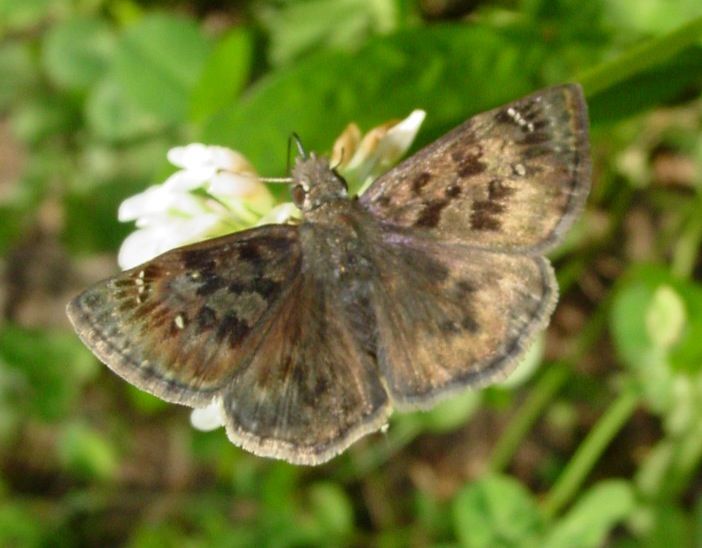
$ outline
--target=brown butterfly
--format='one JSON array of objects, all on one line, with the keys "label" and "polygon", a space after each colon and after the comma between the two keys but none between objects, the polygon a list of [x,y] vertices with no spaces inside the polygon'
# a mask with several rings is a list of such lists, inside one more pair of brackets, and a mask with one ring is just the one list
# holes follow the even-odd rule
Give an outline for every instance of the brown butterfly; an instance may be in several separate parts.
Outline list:
[{"label": "brown butterfly", "polygon": [[546,325],[557,300],[557,286],[551,265],[543,254],[557,244],[583,208],[589,189],[590,167],[586,106],[580,86],[571,84],[547,89],[472,118],[377,179],[358,199],[347,196],[347,185],[323,157],[299,157],[293,171],[292,197],[304,214],[300,225],[267,225],[173,250],[86,290],[68,305],[68,315],[82,340],[108,366],[132,384],[167,401],[197,407],[220,402],[230,441],[256,454],[300,464],[319,464],[342,452],[357,439],[384,426],[393,407],[402,410],[425,408],[467,387],[481,386],[507,376],[535,334]]}]

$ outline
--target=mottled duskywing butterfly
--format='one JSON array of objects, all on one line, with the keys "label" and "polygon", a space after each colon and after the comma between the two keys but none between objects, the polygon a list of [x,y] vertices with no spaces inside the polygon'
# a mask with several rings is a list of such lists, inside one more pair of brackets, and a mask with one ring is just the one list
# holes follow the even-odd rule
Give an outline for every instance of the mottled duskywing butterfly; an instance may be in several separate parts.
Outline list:
[{"label": "mottled duskywing butterfly", "polygon": [[550,264],[543,254],[560,241],[582,208],[589,189],[590,167],[586,106],[579,85],[553,87],[472,118],[376,180],[359,198],[348,198],[346,184],[323,157],[299,158],[293,170],[293,199],[304,214],[300,225],[267,225],[177,249],[88,289],[69,304],[67,313],[81,338],[103,362],[131,383],[167,401],[198,407],[220,401],[231,441],[256,454],[308,465],[325,462],[362,436],[384,426],[393,407],[403,410],[427,407],[450,394],[505,377],[537,331],[545,326],[557,300],[557,287]]}]

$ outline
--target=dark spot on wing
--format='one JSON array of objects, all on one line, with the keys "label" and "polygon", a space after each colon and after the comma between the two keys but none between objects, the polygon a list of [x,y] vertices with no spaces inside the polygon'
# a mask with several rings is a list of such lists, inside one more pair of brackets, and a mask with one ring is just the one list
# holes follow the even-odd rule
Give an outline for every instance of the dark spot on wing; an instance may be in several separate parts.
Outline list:
[{"label": "dark spot on wing", "polygon": [[220,322],[215,335],[216,339],[220,342],[227,341],[232,348],[237,347],[243,340],[249,332],[249,328],[247,324],[239,318],[234,312],[229,312],[224,316]]},{"label": "dark spot on wing", "polygon": [[199,296],[208,296],[226,285],[226,281],[212,272],[205,271],[201,273],[201,278],[202,282],[196,290],[196,294]]},{"label": "dark spot on wing", "polygon": [[289,251],[294,238],[290,237],[278,236],[275,237],[268,236],[250,240],[253,244],[259,246],[260,252],[267,251],[271,252],[275,254],[286,251]]},{"label": "dark spot on wing", "polygon": [[253,286],[253,290],[258,293],[262,296],[267,300],[280,291],[281,284],[269,278],[261,278],[256,280]]},{"label": "dark spot on wing", "polygon": [[227,287],[227,291],[234,294],[238,295],[251,290],[251,286],[236,280],[229,283]]},{"label": "dark spot on wing", "polygon": [[451,154],[452,159],[456,162],[456,171],[460,177],[464,178],[480,174],[486,170],[488,166],[488,164],[480,160],[483,158],[482,152],[480,149],[476,152],[457,150],[453,151]]},{"label": "dark spot on wing", "polygon": [[261,251],[260,247],[257,242],[253,240],[249,240],[241,243],[238,247],[238,255],[240,259],[255,262],[261,260]]},{"label": "dark spot on wing", "polygon": [[476,230],[486,230],[495,231],[501,229],[501,223],[498,216],[504,211],[504,206],[498,202],[486,200],[487,201],[477,201],[473,203],[470,220],[472,228]]},{"label": "dark spot on wing", "polygon": [[191,249],[182,251],[182,255],[181,256],[186,270],[191,270],[204,271],[213,270],[215,267],[215,263],[209,250],[203,249]]},{"label": "dark spot on wing", "polygon": [[413,262],[408,262],[410,267],[418,269],[436,283],[439,284],[445,281],[449,277],[449,272],[445,265],[433,258],[427,255],[417,255],[411,258]]},{"label": "dark spot on wing", "polygon": [[470,293],[475,292],[477,288],[475,286],[473,282],[463,279],[457,281],[456,288],[462,293]]},{"label": "dark spot on wing", "polygon": [[550,144],[540,144],[531,146],[523,150],[522,155],[524,159],[528,160],[542,156],[555,153],[552,147]]},{"label": "dark spot on wing", "polygon": [[516,142],[521,145],[534,145],[541,144],[547,142],[551,140],[551,136],[548,132],[542,131],[534,131],[525,133],[524,137]]},{"label": "dark spot on wing", "polygon": [[444,320],[439,324],[439,328],[441,332],[448,335],[452,335],[460,333],[461,331],[460,327],[458,323],[452,320]]},{"label": "dark spot on wing", "polygon": [[328,390],[329,386],[329,381],[327,377],[323,375],[318,375],[315,381],[314,391],[316,396],[322,396]]},{"label": "dark spot on wing", "polygon": [[501,110],[496,114],[494,118],[497,123],[502,124],[513,125],[517,125],[513,117],[509,115],[506,108]]},{"label": "dark spot on wing", "polygon": [[461,195],[461,187],[457,185],[450,185],[446,190],[446,197],[449,198],[455,198]]},{"label": "dark spot on wing", "polygon": [[468,331],[472,333],[476,333],[479,329],[479,325],[471,315],[465,315],[461,322],[461,327]]},{"label": "dark spot on wing", "polygon": [[215,311],[211,307],[204,305],[198,312],[195,318],[197,325],[200,330],[204,330],[211,329],[215,325],[217,320]]},{"label": "dark spot on wing", "polygon": [[422,210],[414,226],[428,227],[426,228],[433,228],[437,226],[440,220],[442,210],[448,205],[449,201],[447,200],[434,200],[426,204]]},{"label": "dark spot on wing", "polygon": [[419,195],[424,187],[426,186],[431,179],[431,174],[428,172],[421,172],[416,176],[412,182],[412,190],[415,195]]},{"label": "dark spot on wing", "polygon": [[514,193],[514,189],[506,185],[502,180],[498,179],[492,179],[488,184],[488,196],[489,200],[501,200],[508,197]]},{"label": "dark spot on wing", "polygon": [[157,265],[153,263],[148,263],[143,269],[144,274],[143,277],[145,281],[152,281],[158,278],[162,275],[162,269]]}]

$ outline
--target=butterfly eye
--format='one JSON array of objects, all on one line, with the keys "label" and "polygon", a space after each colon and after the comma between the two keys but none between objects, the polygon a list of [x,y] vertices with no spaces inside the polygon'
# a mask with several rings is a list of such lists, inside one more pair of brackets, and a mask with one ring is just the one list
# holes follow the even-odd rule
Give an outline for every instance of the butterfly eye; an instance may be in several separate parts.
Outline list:
[{"label": "butterfly eye", "polygon": [[296,205],[300,206],[304,203],[307,191],[305,189],[302,184],[298,184],[293,187],[291,192],[293,200]]}]

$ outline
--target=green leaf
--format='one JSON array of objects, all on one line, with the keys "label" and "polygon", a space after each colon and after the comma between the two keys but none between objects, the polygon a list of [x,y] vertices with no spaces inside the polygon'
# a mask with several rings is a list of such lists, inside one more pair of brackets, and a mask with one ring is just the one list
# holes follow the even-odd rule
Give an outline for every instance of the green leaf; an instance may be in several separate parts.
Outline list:
[{"label": "green leaf", "polygon": [[415,108],[423,108],[429,112],[420,139],[424,142],[437,137],[470,115],[523,95],[534,88],[535,73],[545,53],[543,45],[510,38],[490,29],[476,26],[436,26],[405,31],[388,37],[371,39],[358,53],[329,52],[313,55],[297,65],[277,71],[262,79],[240,102],[213,119],[204,132],[204,140],[229,146],[243,152],[263,174],[271,176],[281,172],[286,164],[287,138],[295,130],[309,149],[323,151],[330,149],[334,139],[350,121],[355,121],[366,130],[389,119],[404,117]]},{"label": "green leaf", "polygon": [[544,548],[560,548],[566,546],[573,548],[594,548],[603,545],[610,530],[629,515],[635,507],[634,490],[630,484],[622,480],[609,480],[601,482],[582,495],[571,510],[560,520],[556,523],[543,544]]},{"label": "green leaf", "polygon": [[687,322],[685,306],[679,294],[669,285],[660,285],[654,292],[645,315],[645,321],[648,337],[654,346],[663,349],[668,349],[678,341]]},{"label": "green leaf", "polygon": [[3,76],[0,80],[0,113],[17,103],[38,79],[31,54],[30,47],[25,43],[12,42],[0,46],[0,72]]},{"label": "green leaf", "polygon": [[509,477],[497,475],[489,475],[464,488],[458,493],[453,502],[454,529],[463,546],[472,548],[483,547],[505,547],[534,545],[542,529],[542,521],[535,502],[530,493],[517,481]]},{"label": "green leaf", "polygon": [[36,144],[47,138],[60,133],[68,133],[76,130],[80,124],[79,114],[74,103],[63,95],[38,93],[30,95],[29,99],[14,110],[11,117],[11,125],[13,132],[21,141],[31,144]]},{"label": "green leaf", "polygon": [[43,43],[42,60],[45,71],[57,85],[69,89],[83,90],[94,83],[106,70],[115,45],[115,40],[112,30],[106,21],[93,17],[73,17],[51,28]]},{"label": "green leaf", "polygon": [[235,28],[226,35],[217,45],[206,61],[202,74],[192,93],[190,112],[190,118],[196,122],[201,122],[223,108],[233,103],[243,88],[249,76],[252,60],[252,41],[249,32],[242,28]]},{"label": "green leaf", "polygon": [[156,116],[163,122],[172,123],[183,122],[186,118],[191,93],[198,81],[210,48],[208,42],[197,26],[189,20],[165,14],[153,14],[147,16],[126,30],[119,42],[114,61],[114,75],[129,97],[145,110]]},{"label": "green leaf", "polygon": [[318,534],[318,539],[323,543],[340,543],[342,539],[352,533],[354,522],[353,509],[348,497],[340,486],[330,482],[312,484],[309,490],[310,505]]},{"label": "green leaf", "polygon": [[[669,362],[674,369],[686,371],[699,371],[702,366],[702,288],[697,284],[676,278],[667,269],[651,266],[637,267],[621,280],[612,308],[610,320],[616,348],[624,363],[635,370],[639,370],[652,362],[652,357]],[[659,332],[652,338],[650,330],[653,324],[664,322],[663,318],[653,318],[652,314],[669,314],[668,310],[654,305],[657,292],[667,287],[680,299],[684,309],[675,314],[683,314],[687,320],[683,326],[676,326],[677,340],[670,347],[661,348],[655,340],[661,336]],[[666,325],[666,329],[670,329],[670,325]]]},{"label": "green leaf", "polygon": [[702,4],[697,0],[609,0],[603,4],[607,14],[607,23],[621,33],[662,35],[686,23],[695,17],[702,16]]},{"label": "green leaf", "polygon": [[45,545],[48,539],[45,536],[47,524],[45,518],[40,520],[38,515],[30,510],[26,504],[14,502],[0,502],[0,545],[11,547],[30,546],[38,546]]},{"label": "green leaf", "polygon": [[278,3],[265,3],[258,11],[260,20],[270,36],[270,57],[273,64],[283,64],[307,52],[328,48],[353,47],[359,45],[365,37],[374,32],[388,32],[394,29],[398,19],[396,0],[375,0],[371,2],[364,0],[295,0]]},{"label": "green leaf", "polygon": [[109,141],[124,141],[152,133],[162,129],[163,125],[157,116],[147,111],[129,97],[120,83],[114,77],[108,76],[91,89],[85,103],[85,114],[87,126],[96,136]]},{"label": "green leaf", "polygon": [[10,399],[25,413],[35,414],[45,420],[56,420],[66,415],[71,409],[84,383],[97,372],[97,363],[73,333],[31,330],[7,324],[0,332],[0,360],[7,372],[11,372],[15,377],[14,382],[7,386],[8,393],[0,393],[0,397]]},{"label": "green leaf", "polygon": [[67,426],[62,433],[58,447],[60,459],[66,467],[82,478],[94,478],[100,480],[108,479],[116,474],[117,466],[117,456],[114,449],[105,436],[81,423],[74,423]]},{"label": "green leaf", "polygon": [[683,509],[672,503],[667,501],[654,509],[654,522],[652,530],[647,532],[646,539],[646,547],[675,547],[700,546],[691,541],[694,521],[690,523]]},{"label": "green leaf", "polygon": [[0,39],[7,30],[20,30],[40,24],[41,22],[50,18],[65,8],[69,0],[0,0]]},{"label": "green leaf", "polygon": [[[618,121],[646,111],[684,96],[686,90],[699,84],[702,71],[702,47],[695,46],[687,49],[654,67],[637,72],[631,76],[620,81],[610,83],[588,95],[589,113],[593,126],[603,125],[610,126]],[[582,75],[582,78],[590,79],[590,75]],[[619,67],[614,66],[612,70],[616,72]]]},{"label": "green leaf", "polygon": [[474,390],[467,390],[463,393],[452,397],[446,400],[441,402],[429,411],[420,411],[415,413],[415,418],[424,430],[440,433],[454,430],[467,422],[469,418],[478,408],[482,399],[481,392]]}]

